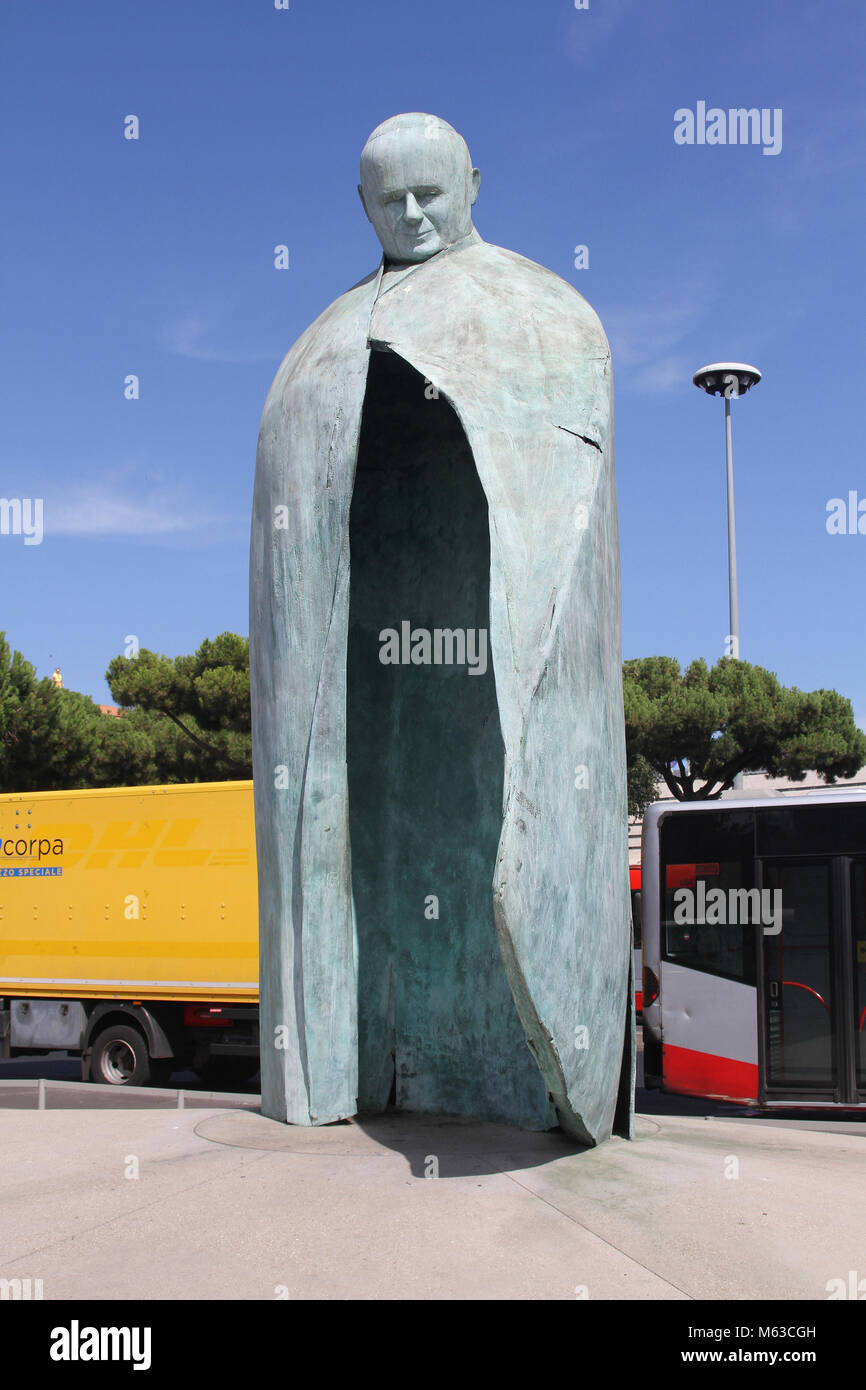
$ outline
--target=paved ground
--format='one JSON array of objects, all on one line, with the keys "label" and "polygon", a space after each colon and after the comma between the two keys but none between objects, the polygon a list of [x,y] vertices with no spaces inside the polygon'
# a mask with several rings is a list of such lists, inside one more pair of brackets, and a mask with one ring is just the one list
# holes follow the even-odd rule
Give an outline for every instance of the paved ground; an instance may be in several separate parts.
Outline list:
[{"label": "paved ground", "polygon": [[[636,1142],[614,1141],[596,1150],[579,1151],[560,1133],[533,1135],[505,1127],[407,1116],[378,1117],[316,1130],[291,1129],[260,1117],[251,1097],[233,1097],[234,1107],[184,1096],[185,1109],[113,1108],[56,1108],[57,1085],[48,1088],[47,1109],[0,1108],[0,1278],[42,1278],[45,1298],[136,1299],[410,1298],[415,1299],[826,1299],[826,1281],[866,1269],[866,1217],[861,1199],[865,1128],[854,1123],[839,1128],[678,1114],[641,1118]],[[150,1098],[177,1107],[177,1094]]]},{"label": "paved ground", "polygon": [[198,1085],[195,1089],[172,1088],[137,1088],[97,1086],[54,1078],[40,1081],[35,1078],[15,1081],[0,1080],[0,1115],[7,1110],[76,1110],[95,1111],[124,1110],[171,1110],[187,1108],[242,1107],[258,1109],[260,1102],[259,1094],[213,1092]]}]

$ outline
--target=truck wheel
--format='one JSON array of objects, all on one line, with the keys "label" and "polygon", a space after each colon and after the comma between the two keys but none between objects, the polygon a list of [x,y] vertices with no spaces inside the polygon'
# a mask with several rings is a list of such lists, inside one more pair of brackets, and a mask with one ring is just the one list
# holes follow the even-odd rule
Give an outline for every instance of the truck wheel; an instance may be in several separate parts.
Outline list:
[{"label": "truck wheel", "polygon": [[119,1024],[108,1027],[97,1036],[92,1045],[91,1064],[91,1081],[102,1084],[143,1086],[149,1083],[151,1073],[150,1060],[144,1038],[135,1028]]}]

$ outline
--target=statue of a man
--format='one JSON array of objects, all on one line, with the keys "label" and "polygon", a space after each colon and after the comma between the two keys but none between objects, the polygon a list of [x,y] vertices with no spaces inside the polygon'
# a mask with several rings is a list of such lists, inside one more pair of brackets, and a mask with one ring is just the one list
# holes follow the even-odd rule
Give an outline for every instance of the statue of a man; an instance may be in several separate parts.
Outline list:
[{"label": "statue of a man", "polygon": [[482,1117],[539,1129],[557,1123],[585,1143],[630,1131],[633,1039],[624,736],[620,660],[620,602],[609,347],[595,312],[571,286],[530,260],[482,241],[471,219],[481,180],[462,137],[440,118],[413,112],[382,123],[363,147],[359,193],[385,253],[378,269],[333,303],[300,338],[281,365],[266,402],[259,440],[251,547],[251,677],[261,940],[262,1092],[264,1113],[293,1123],[316,1124],[387,1107]]}]

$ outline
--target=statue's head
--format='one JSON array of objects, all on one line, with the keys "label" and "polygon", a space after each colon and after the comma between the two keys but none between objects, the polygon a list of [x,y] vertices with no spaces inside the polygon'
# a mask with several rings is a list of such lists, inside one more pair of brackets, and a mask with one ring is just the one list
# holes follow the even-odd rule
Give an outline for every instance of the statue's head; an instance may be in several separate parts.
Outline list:
[{"label": "statue's head", "polygon": [[384,250],[386,259],[398,263],[420,263],[464,237],[472,230],[472,210],[480,184],[480,170],[473,168],[468,147],[457,131],[441,118],[421,113],[409,113],[396,116],[379,125],[370,135],[362,151],[360,197]]}]

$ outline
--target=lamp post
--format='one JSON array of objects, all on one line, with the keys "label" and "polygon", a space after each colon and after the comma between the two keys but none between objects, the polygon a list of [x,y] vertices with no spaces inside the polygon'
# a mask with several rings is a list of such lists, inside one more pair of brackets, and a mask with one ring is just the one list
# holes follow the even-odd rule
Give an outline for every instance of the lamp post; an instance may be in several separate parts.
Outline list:
[{"label": "lamp post", "polygon": [[[700,369],[693,375],[693,383],[711,395],[723,395],[725,404],[728,546],[729,590],[729,656],[739,659],[739,623],[737,581],[732,449],[731,399],[745,394],[761,380],[761,372],[753,366],[741,363],[714,363]],[[741,789],[743,785],[743,775],[738,773],[734,780],[734,788]]]}]

